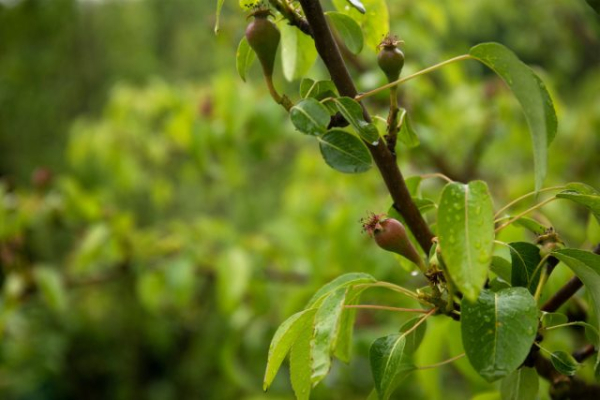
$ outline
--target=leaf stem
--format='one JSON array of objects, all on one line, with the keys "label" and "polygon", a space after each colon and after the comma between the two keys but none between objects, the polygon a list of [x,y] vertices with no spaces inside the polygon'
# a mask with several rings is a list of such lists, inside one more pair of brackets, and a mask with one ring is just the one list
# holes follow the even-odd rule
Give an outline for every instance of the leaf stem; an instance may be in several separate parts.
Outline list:
[{"label": "leaf stem", "polygon": [[429,310],[410,308],[404,308],[387,306],[375,305],[345,305],[344,308],[363,309],[384,310],[389,311],[402,312],[423,313],[427,313]]},{"label": "leaf stem", "polygon": [[439,63],[397,80],[389,83],[380,87],[364,93],[360,94],[355,97],[355,100],[359,101],[365,98],[397,85],[401,84],[412,79],[436,70],[446,65],[456,62],[464,60],[474,58],[468,54],[464,54]]},{"label": "leaf stem", "polygon": [[432,315],[438,310],[437,306],[436,308],[433,308],[430,310],[422,317],[409,329],[401,334],[405,337],[406,337],[411,333],[414,331]]},{"label": "leaf stem", "polygon": [[[495,233],[497,233],[525,215],[551,202],[557,199],[556,198],[555,196],[552,197],[524,211],[516,216],[512,218],[507,222],[500,226],[501,227],[496,228]],[[496,223],[503,219],[498,219],[494,222]]]},{"label": "leaf stem", "polygon": [[423,179],[436,178],[440,178],[448,182],[448,183],[452,183],[454,182],[452,179],[445,175],[441,173],[432,173],[428,174],[424,174],[419,176]]},{"label": "leaf stem", "polygon": [[504,211],[521,201],[527,198],[537,194],[555,190],[560,190],[565,188],[565,186],[555,186],[553,187],[545,188],[538,191],[534,191],[521,196],[507,204],[496,212],[495,217],[496,218]]},{"label": "leaf stem", "polygon": [[422,370],[431,369],[451,363],[458,360],[462,358],[466,355],[466,353],[462,353],[449,359],[436,363],[429,365],[421,366],[417,367],[417,370]]}]

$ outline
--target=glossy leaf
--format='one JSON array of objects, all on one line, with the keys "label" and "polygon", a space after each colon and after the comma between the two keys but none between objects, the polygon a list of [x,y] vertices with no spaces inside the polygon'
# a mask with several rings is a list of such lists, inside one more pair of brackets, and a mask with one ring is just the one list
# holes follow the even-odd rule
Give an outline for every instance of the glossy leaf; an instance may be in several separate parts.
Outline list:
[{"label": "glossy leaf", "polygon": [[240,8],[245,11],[251,8],[256,5],[258,1],[256,0],[239,0],[239,4]]},{"label": "glossy leaf", "polygon": [[[406,336],[406,341],[404,350],[405,354],[410,355],[417,351],[424,338],[427,328],[426,322],[423,322],[415,329]],[[416,317],[403,324],[403,325],[400,329],[401,334],[406,332],[410,330],[417,323],[421,321],[422,317]]]},{"label": "glossy leaf", "polygon": [[319,289],[313,296],[307,304],[306,308],[318,307],[323,300],[332,293],[341,288],[349,287],[359,285],[378,282],[375,278],[369,274],[363,273],[347,273],[336,278]]},{"label": "glossy leaf", "polygon": [[361,1],[359,0],[346,0],[350,5],[363,14],[366,12],[365,8]]},{"label": "glossy leaf", "polygon": [[349,133],[335,128],[319,138],[321,154],[328,165],[337,170],[344,173],[359,173],[364,172],[371,168],[372,164],[372,159],[368,150],[361,140]]},{"label": "glossy leaf", "polygon": [[[352,308],[350,309],[344,309],[343,312],[339,330],[338,339],[335,348],[335,356],[342,361],[346,363],[350,361],[353,334],[354,330],[354,325],[356,318],[357,309]],[[348,293],[346,296],[346,305],[355,305],[359,304],[360,297],[362,293],[366,288],[357,288],[349,289]]]},{"label": "glossy leaf", "polygon": [[290,109],[290,118],[295,128],[301,132],[310,135],[319,135],[326,132],[330,117],[328,110],[317,100],[312,98],[311,98],[306,98]]},{"label": "glossy leaf", "polygon": [[515,371],[514,371],[502,380],[500,387],[501,395],[501,400],[536,400],[539,388],[539,376],[534,368],[523,367]]},{"label": "glossy leaf", "polygon": [[308,36],[295,27],[291,26],[284,21],[277,25],[281,32],[281,56],[284,76],[289,81],[301,78],[308,72],[315,62],[317,58],[317,53],[312,38]]},{"label": "glossy leaf", "polygon": [[579,367],[579,364],[570,354],[563,351],[556,351],[551,354],[550,359],[555,369],[561,373],[568,376],[573,376],[576,372]]},{"label": "glossy leaf", "polygon": [[540,248],[530,243],[522,242],[514,242],[509,244],[510,248],[512,264],[511,275],[511,284],[513,287],[520,286],[525,287],[533,294],[534,294],[540,278],[541,268],[537,268],[541,261]]},{"label": "glossy leaf", "polygon": [[[568,266],[583,283],[593,302],[595,315],[600,315],[600,255],[585,251],[576,249],[561,249],[552,253],[555,257]],[[600,353],[597,357],[595,367],[595,374],[597,379],[600,379]]]},{"label": "glossy leaf", "polygon": [[466,297],[461,303],[461,327],[463,343],[467,356],[471,364],[478,373],[487,380],[491,382],[506,376],[518,368],[525,359],[530,350],[536,336],[538,321],[538,311],[536,303],[532,295],[523,287],[505,289],[495,293],[484,289],[475,303],[471,303]]},{"label": "glossy leaf", "polygon": [[553,313],[543,312],[542,315],[541,320],[542,326],[546,327],[550,327],[558,325],[566,324],[568,322],[568,318],[565,314],[559,313]]},{"label": "glossy leaf", "polygon": [[301,81],[299,90],[301,98],[314,98],[318,100],[322,100],[328,97],[333,97],[337,96],[336,88],[332,81],[328,80],[315,81],[309,78],[305,78]]},{"label": "glossy leaf", "polygon": [[238,48],[236,54],[236,68],[239,75],[241,79],[245,82],[247,72],[255,59],[255,53],[250,46],[247,41],[246,37],[244,36],[239,43]]},{"label": "glossy leaf", "polygon": [[[364,40],[367,46],[374,51],[377,51],[377,47],[385,36],[390,31],[389,20],[389,14],[387,4],[385,0],[361,0],[363,11],[362,13],[355,5],[354,8],[347,7],[349,0],[333,0],[333,4],[337,10],[346,14],[353,18],[360,26],[363,32]],[[355,2],[356,0],[351,0]]]},{"label": "glossy leaf", "polygon": [[377,339],[371,346],[369,353],[370,362],[375,384],[376,391],[380,400],[384,400],[388,399],[395,388],[398,379],[406,376],[416,368],[408,360],[407,354],[405,353],[406,339],[405,335],[401,334],[395,334]]},{"label": "glossy leaf", "polygon": [[413,128],[406,110],[402,109],[401,114],[399,119],[399,123],[400,129],[398,133],[398,140],[408,148],[413,148],[419,146],[420,141],[416,133]]},{"label": "glossy leaf", "polygon": [[438,237],[444,259],[451,277],[460,291],[470,300],[476,299],[486,279],[491,262],[494,243],[494,215],[492,201],[486,184],[481,181],[474,181],[466,185],[459,183],[452,183],[445,186],[442,193],[438,211]]},{"label": "glossy leaf", "polygon": [[541,224],[537,221],[531,218],[527,217],[522,217],[517,220],[514,223],[515,226],[520,226],[526,229],[535,234],[540,235],[544,233],[547,229],[547,227]]},{"label": "glossy leaf", "polygon": [[331,356],[335,348],[342,318],[342,313],[347,291],[347,288],[342,287],[338,289],[330,295],[324,300],[315,314],[313,339],[311,343],[311,347],[312,351],[311,356],[312,361],[311,366],[312,371],[311,375],[311,379],[313,386],[325,378],[331,367]]},{"label": "glossy leaf", "polygon": [[263,385],[263,390],[267,390],[275,377],[278,370],[293,344],[298,338],[300,334],[304,332],[306,328],[306,324],[311,323],[317,310],[315,309],[308,309],[294,314],[281,324],[275,333],[270,345],[269,349],[267,365]]},{"label": "glossy leaf", "polygon": [[361,53],[364,43],[363,34],[361,28],[356,21],[347,15],[339,12],[326,12],[329,21],[350,52],[357,54]]},{"label": "glossy leaf", "polygon": [[521,105],[528,123],[532,139],[535,170],[535,186],[538,191],[542,186],[547,170],[548,147],[554,139],[557,128],[557,120],[552,100],[542,80],[509,49],[499,43],[484,43],[471,48],[469,54],[496,72],[510,88]]},{"label": "glossy leaf", "polygon": [[290,351],[290,380],[297,400],[309,400],[312,386],[311,375],[311,345],[313,325],[311,320],[306,320],[311,322],[306,324],[301,329],[297,339],[293,344]]},{"label": "glossy leaf", "polygon": [[567,190],[561,192],[556,195],[557,198],[567,199],[582,205],[592,212],[596,219],[600,222],[600,193],[590,186],[579,183],[572,183],[567,186]]},{"label": "glossy leaf", "polygon": [[360,104],[353,99],[348,97],[341,97],[330,100],[335,104],[336,108],[366,142],[375,144],[379,139],[379,134],[377,128],[371,123],[365,122],[363,114],[363,110]]}]

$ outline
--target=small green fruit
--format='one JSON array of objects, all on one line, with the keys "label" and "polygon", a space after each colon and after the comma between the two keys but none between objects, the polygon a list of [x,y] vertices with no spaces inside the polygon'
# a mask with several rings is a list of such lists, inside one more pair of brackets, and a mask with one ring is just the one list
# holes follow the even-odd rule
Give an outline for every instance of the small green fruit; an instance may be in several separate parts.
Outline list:
[{"label": "small green fruit", "polygon": [[403,53],[397,46],[400,42],[395,37],[387,36],[381,43],[379,46],[381,49],[377,57],[379,67],[386,75],[389,82],[392,82],[398,80],[403,67],[405,58]]},{"label": "small green fruit", "polygon": [[247,27],[245,33],[248,42],[250,46],[255,52],[262,66],[264,73],[267,77],[271,77],[273,72],[275,57],[280,38],[280,33],[275,24],[267,18],[271,15],[269,9],[259,9],[252,14],[253,20]]},{"label": "small green fruit", "polygon": [[375,240],[378,246],[388,251],[396,253],[406,258],[421,268],[423,265],[423,261],[409,239],[405,228],[402,223],[392,218],[385,218],[383,214],[381,215],[372,214],[370,218],[363,222],[363,229],[371,235]]}]

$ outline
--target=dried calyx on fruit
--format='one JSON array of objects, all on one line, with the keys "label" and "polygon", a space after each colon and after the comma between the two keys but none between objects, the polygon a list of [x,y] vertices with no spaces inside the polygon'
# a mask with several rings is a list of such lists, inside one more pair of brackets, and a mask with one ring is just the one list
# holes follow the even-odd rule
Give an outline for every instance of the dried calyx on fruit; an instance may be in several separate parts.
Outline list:
[{"label": "dried calyx on fruit", "polygon": [[379,45],[380,51],[377,57],[379,67],[386,75],[389,82],[392,82],[398,80],[402,69],[404,65],[404,54],[398,47],[398,45],[404,43],[404,42],[397,39],[397,37],[388,34]]},{"label": "dried calyx on fruit", "polygon": [[395,219],[386,217],[385,214],[376,214],[372,213],[368,218],[362,220],[363,230],[373,237],[378,245],[384,249],[398,254],[406,258],[418,266],[421,270],[425,270],[424,262],[410,241],[405,228],[402,223]]},{"label": "dried calyx on fruit", "polygon": [[265,76],[272,76],[276,52],[280,41],[280,33],[276,26],[268,17],[272,15],[271,11],[267,8],[261,5],[256,7],[254,11],[250,15],[253,19],[247,27],[245,33],[246,38],[250,46],[257,55],[262,66]]}]

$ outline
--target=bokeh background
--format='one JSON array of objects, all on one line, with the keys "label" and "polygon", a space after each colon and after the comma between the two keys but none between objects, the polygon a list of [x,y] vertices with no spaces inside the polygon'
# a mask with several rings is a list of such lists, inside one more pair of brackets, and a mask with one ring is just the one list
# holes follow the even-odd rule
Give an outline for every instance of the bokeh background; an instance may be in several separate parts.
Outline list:
[{"label": "bokeh background", "polygon": [[[294,131],[283,110],[269,99],[258,65],[254,65],[245,84],[235,73],[235,50],[246,26],[245,14],[234,0],[225,0],[218,37],[214,33],[216,0],[0,0],[0,399],[292,399],[285,367],[267,394],[261,388],[269,341],[278,324],[303,306],[318,287],[344,272],[359,271],[415,288],[423,284],[400,259],[375,247],[358,223],[369,212],[386,212],[391,202],[376,171],[350,176],[333,171],[322,162],[316,142]],[[600,19],[583,0],[412,1],[389,0],[392,31],[405,41],[406,74],[467,51],[473,44],[497,40],[512,49],[544,79],[556,105],[560,130],[550,152],[548,186],[579,180],[600,188]],[[422,144],[418,148],[400,151],[399,159],[407,176],[441,172],[457,180],[485,179],[490,185],[497,207],[533,189],[533,163],[528,128],[518,104],[501,81],[472,60],[407,83],[400,92]],[[313,392],[316,399],[364,399],[373,387],[367,357],[372,339],[397,330],[408,317],[384,312],[360,312],[351,365],[336,363],[329,377]],[[482,399],[497,388],[478,377],[463,359],[452,366],[417,373],[396,392],[397,399]],[[583,209],[555,201],[535,217],[552,223],[570,246],[588,248],[600,239],[600,227]],[[459,325],[440,319],[431,322],[417,361],[424,366],[461,353]],[[384,76],[376,69],[374,49],[366,48],[350,67],[361,91],[384,83]],[[382,291],[365,295],[364,303],[406,305],[405,301]],[[442,182],[431,178],[423,183],[423,197],[437,201]],[[298,82],[286,82],[277,70],[276,85],[297,100]],[[505,230],[502,240],[533,240],[531,235],[521,228]],[[385,117],[386,94],[369,100],[369,106]],[[573,338],[557,333],[552,344],[569,349]],[[548,288],[558,287],[569,274],[558,268]],[[323,67],[317,63],[307,76],[325,78]]]}]

